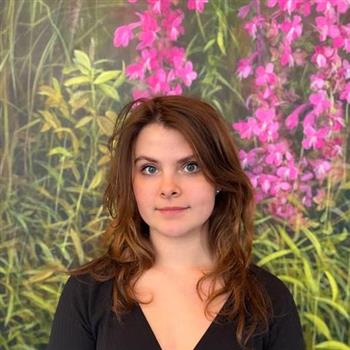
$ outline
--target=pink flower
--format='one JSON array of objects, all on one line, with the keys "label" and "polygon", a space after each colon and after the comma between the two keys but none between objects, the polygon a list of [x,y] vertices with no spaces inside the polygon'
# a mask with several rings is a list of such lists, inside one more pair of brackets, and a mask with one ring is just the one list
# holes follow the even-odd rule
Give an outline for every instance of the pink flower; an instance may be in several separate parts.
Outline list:
[{"label": "pink flower", "polygon": [[293,17],[292,21],[288,19],[287,19],[281,24],[281,28],[284,33],[286,33],[286,37],[287,41],[291,43],[293,41],[299,37],[301,36],[303,27],[301,21],[301,17],[299,16],[293,16]]},{"label": "pink flower", "polygon": [[251,117],[248,117],[247,121],[243,121],[237,122],[232,124],[233,128],[239,133],[241,138],[244,139],[250,139],[254,135],[257,124],[255,118]]},{"label": "pink flower", "polygon": [[126,70],[126,74],[131,80],[138,79],[142,79],[144,78],[145,66],[139,63],[135,63],[127,66]]},{"label": "pink flower", "polygon": [[183,81],[186,86],[190,86],[191,85],[193,80],[196,79],[197,75],[198,74],[194,71],[193,70],[192,62],[191,61],[187,61],[182,69],[179,69],[178,72],[179,77],[181,77]]},{"label": "pink flower", "polygon": [[153,72],[146,80],[151,90],[154,94],[163,93],[161,94],[166,94],[169,88],[169,86],[167,82],[167,77],[166,73],[164,69],[160,68]]},{"label": "pink flower", "polygon": [[239,152],[239,156],[241,163],[241,164],[244,169],[250,166],[253,166],[256,161],[256,150],[254,149],[246,153],[244,150],[240,150]]},{"label": "pink flower", "polygon": [[322,180],[326,177],[329,172],[329,171],[331,168],[331,164],[329,161],[323,160],[322,159],[320,160],[311,161],[312,164],[314,168],[314,172],[316,176],[317,179]]},{"label": "pink flower", "polygon": [[317,64],[319,68],[323,68],[325,67],[330,63],[335,52],[334,49],[328,46],[323,47],[319,46],[316,46],[314,53],[311,58],[311,61]]},{"label": "pink flower", "polygon": [[132,93],[134,101],[135,100],[141,98],[146,98],[150,97],[150,94],[148,90],[133,89]]},{"label": "pink flower", "polygon": [[291,47],[289,43],[288,42],[286,43],[281,45],[282,51],[280,61],[283,66],[288,64],[289,68],[290,67],[294,66],[294,58],[293,56]]},{"label": "pink flower", "polygon": [[333,0],[333,6],[334,4],[337,8],[337,11],[342,14],[344,13],[344,14],[348,11],[350,4],[348,0]]},{"label": "pink flower", "polygon": [[119,46],[126,47],[127,47],[129,43],[129,42],[133,37],[132,27],[129,25],[125,25],[117,28],[114,33],[113,45],[116,47],[121,47]]},{"label": "pink flower", "polygon": [[350,65],[349,61],[348,61],[345,59],[344,58],[341,70],[343,74],[343,78],[346,80],[350,79]]},{"label": "pink flower", "polygon": [[340,99],[346,100],[348,104],[349,102],[350,104],[350,83],[347,83],[342,91],[340,95]]},{"label": "pink flower", "polygon": [[275,6],[277,2],[277,0],[267,0],[267,7],[270,7],[271,8]]},{"label": "pink flower", "polygon": [[292,113],[290,113],[286,119],[285,124],[288,129],[294,129],[298,125],[299,119],[299,114],[303,112],[308,105],[309,104],[301,104],[301,105],[294,109]]},{"label": "pink flower", "polygon": [[276,173],[277,175],[285,180],[295,180],[298,178],[299,172],[297,167],[292,163],[293,164],[288,164],[288,166],[282,166],[278,168]]},{"label": "pink flower", "polygon": [[237,72],[239,79],[246,78],[250,75],[251,75],[253,71],[251,63],[251,60],[246,58],[242,58],[244,59],[240,59],[238,65]]},{"label": "pink flower", "polygon": [[185,50],[182,48],[176,47],[174,46],[172,47],[166,51],[164,51],[165,56],[173,66],[176,69],[181,69],[185,60]]},{"label": "pink flower", "polygon": [[267,152],[268,152],[265,158],[266,163],[272,165],[279,166],[282,164],[283,158],[288,148],[287,144],[283,142],[279,142],[281,143],[272,144],[268,144],[267,147]]},{"label": "pink flower", "polygon": [[178,36],[184,33],[184,29],[181,25],[183,20],[184,15],[182,11],[169,11],[169,12],[168,16],[164,19],[162,23],[164,27],[167,31],[170,40],[177,40]]},{"label": "pink flower", "polygon": [[329,108],[330,108],[331,104],[328,98],[327,94],[325,90],[319,90],[319,91],[310,95],[309,100],[312,104],[314,107],[314,113],[317,115],[319,115],[325,111]]},{"label": "pink flower", "polygon": [[[329,123],[331,127],[332,131],[337,132],[341,131],[345,126],[344,113],[342,106],[343,105],[338,105],[337,108],[332,108],[333,112],[329,114]],[[349,91],[348,98],[350,98],[350,93]]]},{"label": "pink flower", "polygon": [[321,89],[325,87],[325,81],[323,75],[319,74],[314,74],[310,76],[311,83],[310,86],[312,90],[317,90]]},{"label": "pink flower", "polygon": [[330,13],[328,12],[332,11],[332,6],[329,0],[315,0],[313,1],[317,4],[316,9],[316,11],[324,13]]},{"label": "pink flower", "polygon": [[259,86],[267,84],[274,84],[276,80],[276,77],[274,73],[273,74],[274,66],[272,63],[268,63],[266,66],[266,67],[261,66],[257,67],[256,72],[256,78],[255,82],[257,86]]},{"label": "pink flower", "polygon": [[312,110],[306,114],[303,121],[303,127],[304,129],[308,127],[309,126],[314,127],[316,116],[313,110]]},{"label": "pink flower", "polygon": [[272,108],[258,108],[255,113],[257,121],[257,124],[255,129],[255,133],[258,137],[261,142],[270,142],[276,140],[278,136],[279,123],[275,121],[275,110]]},{"label": "pink flower", "polygon": [[251,6],[249,3],[248,5],[247,5],[240,7],[238,14],[238,17],[243,19],[244,18],[247,16],[250,10]]},{"label": "pink flower", "polygon": [[322,41],[326,40],[327,36],[334,38],[339,37],[340,33],[338,26],[334,24],[334,18],[333,18],[321,16],[320,17],[316,17],[315,22],[316,22],[316,26],[318,29],[320,33],[320,40]]},{"label": "pink flower", "polygon": [[302,143],[304,149],[308,149],[312,148],[317,149],[323,148],[325,144],[325,140],[329,132],[329,128],[324,127],[318,130],[317,130],[310,126],[307,126],[304,130],[304,135],[305,135],[304,139]]},{"label": "pink flower", "polygon": [[139,40],[140,38],[140,42],[137,46],[137,49],[141,50],[147,47],[151,47],[153,43],[157,38],[157,34],[160,30],[156,19],[150,12],[144,11],[143,13],[139,13],[139,12],[136,13],[140,19],[141,26],[141,30],[138,35]]},{"label": "pink flower", "polygon": [[208,0],[188,0],[187,5],[188,9],[193,10],[195,10],[201,13],[202,12],[204,11],[204,7]]},{"label": "pink flower", "polygon": [[290,14],[295,10],[298,3],[299,2],[301,1],[297,0],[268,0],[267,5],[269,7],[274,7],[276,3],[278,3],[281,10],[286,11]]},{"label": "pink flower", "polygon": [[151,8],[153,12],[157,14],[161,14],[162,10],[162,8],[168,8],[170,4],[170,1],[168,0],[148,0],[149,5],[151,5]]},{"label": "pink flower", "polygon": [[244,28],[250,35],[254,40],[256,37],[256,33],[258,29],[258,28],[262,27],[263,19],[261,16],[255,16],[249,21],[245,23]]},{"label": "pink flower", "polygon": [[299,13],[303,14],[306,18],[307,17],[310,15],[311,11],[311,4],[308,2],[302,2],[298,4]]},{"label": "pink flower", "polygon": [[273,175],[265,174],[261,174],[258,179],[258,185],[261,189],[263,193],[267,194],[276,181],[278,181],[277,177]]}]

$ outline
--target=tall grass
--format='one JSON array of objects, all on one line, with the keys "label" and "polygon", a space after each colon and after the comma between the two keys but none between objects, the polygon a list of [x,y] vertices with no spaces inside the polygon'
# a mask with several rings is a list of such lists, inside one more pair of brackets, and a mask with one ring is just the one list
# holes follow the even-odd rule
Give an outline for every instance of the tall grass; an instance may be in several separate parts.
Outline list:
[{"label": "tall grass", "polygon": [[[61,273],[68,267],[82,263],[98,255],[98,240],[109,218],[101,205],[105,167],[108,161],[106,142],[116,118],[115,111],[129,99],[130,86],[124,80],[122,60],[131,58],[133,52],[112,49],[111,43],[114,27],[124,23],[133,11],[124,1],[101,1],[96,4],[86,0],[67,1],[18,0],[5,2],[1,8],[0,53],[0,225],[0,349],[43,349],[47,341],[53,315],[66,275]],[[349,167],[341,187],[334,187],[330,181],[327,199],[323,206],[309,215],[308,224],[295,229],[262,214],[257,219],[257,235],[254,245],[256,261],[276,274],[291,288],[301,314],[308,349],[349,349],[350,339],[349,315],[350,311],[350,240],[349,236],[350,198]],[[188,52],[200,75],[189,93],[201,96],[214,103],[231,121],[246,111],[243,101],[244,89],[234,77],[233,60],[250,49],[236,20],[236,8],[245,1],[236,2],[212,0],[205,13],[187,18],[185,25],[188,30],[181,44],[188,43]]]}]

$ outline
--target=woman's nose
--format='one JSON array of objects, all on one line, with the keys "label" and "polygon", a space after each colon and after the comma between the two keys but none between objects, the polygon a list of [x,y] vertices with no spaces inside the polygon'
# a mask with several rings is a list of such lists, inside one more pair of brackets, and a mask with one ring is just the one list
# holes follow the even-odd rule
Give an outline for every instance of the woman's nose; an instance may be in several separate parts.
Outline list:
[{"label": "woman's nose", "polygon": [[163,177],[161,181],[161,186],[160,190],[161,196],[165,197],[166,198],[175,197],[179,195],[180,195],[181,191],[179,184],[174,175],[168,175]]}]

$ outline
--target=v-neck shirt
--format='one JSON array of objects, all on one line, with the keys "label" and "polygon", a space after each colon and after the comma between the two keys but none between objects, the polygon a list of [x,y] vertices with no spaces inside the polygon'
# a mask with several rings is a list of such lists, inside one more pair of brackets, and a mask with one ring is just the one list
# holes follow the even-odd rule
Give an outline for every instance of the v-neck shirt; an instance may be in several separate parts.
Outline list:
[{"label": "v-neck shirt", "polygon": [[[54,318],[49,342],[47,350],[162,350],[158,341],[148,321],[139,304],[134,304],[130,312],[124,315],[120,322],[111,308],[112,304],[112,293],[113,281],[97,282],[89,274],[75,277],[71,276],[65,285],[60,298]],[[297,309],[292,296],[288,289],[280,279],[265,270],[254,266],[252,270],[256,276],[265,288],[271,300],[273,308],[273,317],[270,323],[268,332],[254,335],[250,344],[252,350],[305,350],[303,336]],[[242,350],[235,339],[235,322],[224,318],[219,312],[201,337],[193,350]],[[221,311],[232,301],[229,297],[225,302],[220,311]]]}]

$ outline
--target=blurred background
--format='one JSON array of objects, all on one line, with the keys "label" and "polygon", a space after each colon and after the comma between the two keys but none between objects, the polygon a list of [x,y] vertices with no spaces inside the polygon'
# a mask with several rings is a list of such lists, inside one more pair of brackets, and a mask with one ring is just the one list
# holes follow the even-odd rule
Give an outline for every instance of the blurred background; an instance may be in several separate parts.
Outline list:
[{"label": "blurred background", "polygon": [[[0,8],[0,316],[0,349],[44,349],[47,343],[52,319],[66,276],[62,271],[86,262],[100,254],[99,239],[108,221],[108,212],[101,206],[109,157],[106,145],[121,107],[135,97],[164,93],[179,93],[201,97],[216,106],[232,126],[232,133],[241,152],[241,159],[256,188],[258,202],[254,248],[254,261],[284,281],[293,294],[299,310],[308,349],[350,350],[350,223],[349,136],[350,68],[348,63],[350,47],[349,11],[346,2],[306,1],[278,1],[211,0],[207,1],[27,0],[2,0]],[[342,23],[324,24],[320,19],[322,10],[325,18],[336,17]],[[306,123],[316,115],[318,130]]]}]

